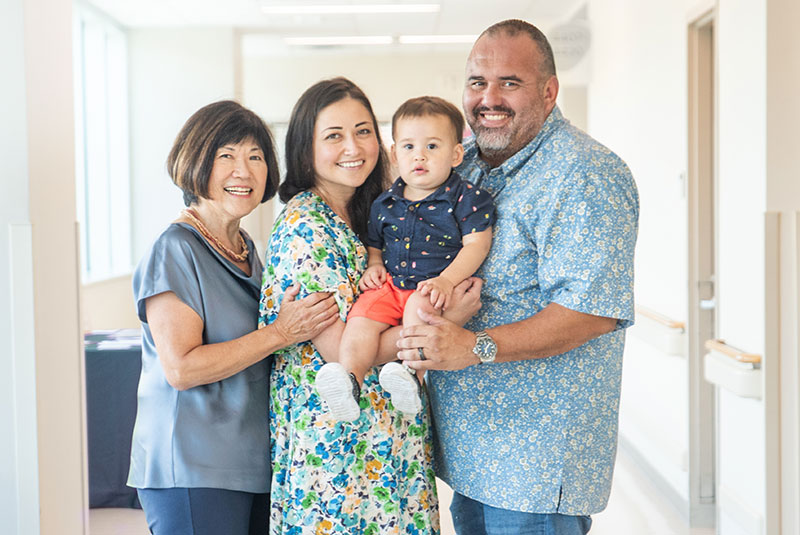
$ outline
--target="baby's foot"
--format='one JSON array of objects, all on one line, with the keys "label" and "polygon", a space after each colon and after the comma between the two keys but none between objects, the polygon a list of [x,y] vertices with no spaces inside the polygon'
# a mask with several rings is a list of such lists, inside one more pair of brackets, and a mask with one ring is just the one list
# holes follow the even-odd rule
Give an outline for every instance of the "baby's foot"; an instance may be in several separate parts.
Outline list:
[{"label": "baby's foot", "polygon": [[421,393],[421,386],[414,371],[398,362],[390,362],[384,365],[379,375],[379,381],[384,390],[388,392],[391,396],[391,401],[395,408],[406,414],[415,415],[419,413],[422,408]]},{"label": "baby's foot", "polygon": [[342,421],[353,421],[359,418],[360,410],[358,403],[360,388],[354,374],[350,373],[340,364],[335,362],[323,365],[318,372],[316,378],[316,387],[320,397],[327,403],[330,412],[335,419]]}]

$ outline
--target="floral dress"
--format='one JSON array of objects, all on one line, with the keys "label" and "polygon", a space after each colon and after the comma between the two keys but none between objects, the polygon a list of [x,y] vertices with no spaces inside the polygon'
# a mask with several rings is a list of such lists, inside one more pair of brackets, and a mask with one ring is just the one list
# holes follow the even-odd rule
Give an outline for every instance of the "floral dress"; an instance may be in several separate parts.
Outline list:
[{"label": "floral dress", "polygon": [[[272,473],[270,525],[271,534],[439,534],[438,502],[432,465],[432,447],[429,415],[424,412],[412,418],[394,409],[378,382],[377,368],[373,368],[365,378],[360,400],[361,416],[355,422],[339,422],[331,418],[318,396],[315,386],[316,373],[325,362],[310,341],[286,348],[275,355],[270,388],[270,417]],[[267,250],[260,305],[260,325],[270,324],[277,316],[283,291],[295,281],[303,286],[298,299],[311,292],[325,291],[334,293],[343,322],[356,297],[358,280],[366,267],[366,250],[355,234],[316,194],[306,191],[291,199],[277,220]]]}]

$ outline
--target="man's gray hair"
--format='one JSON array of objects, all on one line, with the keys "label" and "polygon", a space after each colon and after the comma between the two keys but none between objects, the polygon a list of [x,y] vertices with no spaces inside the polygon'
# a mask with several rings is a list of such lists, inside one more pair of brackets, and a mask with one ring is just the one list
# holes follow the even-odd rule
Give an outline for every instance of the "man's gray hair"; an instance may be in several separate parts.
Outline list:
[{"label": "man's gray hair", "polygon": [[488,36],[493,37],[499,34],[514,37],[521,33],[527,34],[534,42],[537,46],[541,54],[542,58],[540,66],[540,70],[543,75],[547,77],[556,75],[555,63],[552,49],[545,35],[535,26],[525,21],[517,19],[510,19],[496,23],[485,30],[479,37]]}]

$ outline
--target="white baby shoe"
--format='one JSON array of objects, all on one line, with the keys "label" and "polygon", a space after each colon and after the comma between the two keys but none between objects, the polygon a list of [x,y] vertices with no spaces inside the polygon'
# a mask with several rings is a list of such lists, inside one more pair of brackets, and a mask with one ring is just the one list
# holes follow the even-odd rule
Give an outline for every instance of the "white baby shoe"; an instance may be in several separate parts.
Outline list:
[{"label": "white baby shoe", "polygon": [[395,408],[406,414],[415,415],[419,413],[422,409],[421,390],[421,386],[414,371],[399,362],[389,362],[382,367],[379,376],[379,381],[384,390],[391,395],[391,401]]},{"label": "white baby shoe", "polygon": [[339,363],[334,362],[323,365],[318,372],[316,378],[316,387],[320,397],[325,401],[332,416],[339,421],[356,421],[360,415],[360,408],[358,402],[360,394],[360,388],[354,375],[350,373]]}]

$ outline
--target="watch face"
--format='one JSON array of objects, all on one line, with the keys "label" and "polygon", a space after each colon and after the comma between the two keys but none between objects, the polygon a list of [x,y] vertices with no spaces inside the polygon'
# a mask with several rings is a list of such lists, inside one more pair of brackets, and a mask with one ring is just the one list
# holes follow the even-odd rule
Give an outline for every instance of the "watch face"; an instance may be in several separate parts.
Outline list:
[{"label": "watch face", "polygon": [[480,360],[485,362],[488,361],[493,361],[496,353],[496,345],[492,338],[485,333],[480,333],[476,345],[476,352]]}]

